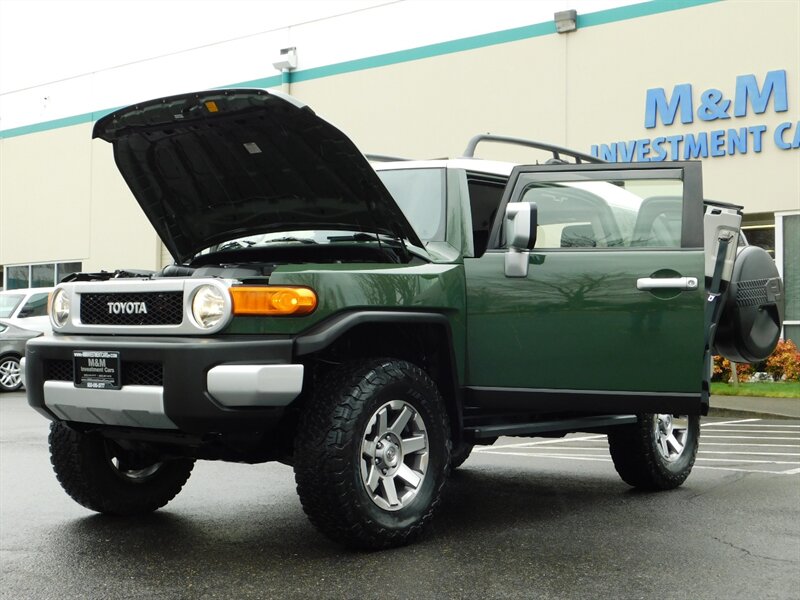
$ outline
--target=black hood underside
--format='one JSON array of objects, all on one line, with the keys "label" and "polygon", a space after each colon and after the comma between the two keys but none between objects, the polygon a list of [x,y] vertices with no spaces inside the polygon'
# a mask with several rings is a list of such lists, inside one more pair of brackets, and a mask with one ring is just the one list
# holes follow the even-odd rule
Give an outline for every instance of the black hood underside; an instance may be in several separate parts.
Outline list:
[{"label": "black hood underside", "polygon": [[221,90],[182,95],[145,102],[112,113],[97,122],[92,135],[113,143],[115,160],[126,182],[173,257],[182,263],[210,245],[240,237],[268,232],[319,229],[358,231],[391,235],[421,246],[416,234],[364,156],[343,133],[291,98],[260,90]]}]

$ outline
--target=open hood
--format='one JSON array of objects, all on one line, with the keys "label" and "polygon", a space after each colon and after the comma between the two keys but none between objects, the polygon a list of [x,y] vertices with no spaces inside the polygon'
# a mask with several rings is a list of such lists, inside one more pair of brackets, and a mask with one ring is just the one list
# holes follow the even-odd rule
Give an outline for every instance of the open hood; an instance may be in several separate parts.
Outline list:
[{"label": "open hood", "polygon": [[230,239],[269,232],[311,229],[360,231],[397,236],[421,248],[422,244],[404,215],[365,158],[348,137],[297,100],[283,94],[256,89],[229,89],[192,93],[148,101],[115,111],[96,122],[92,136],[113,143],[116,165],[169,252],[182,263],[204,248]]}]

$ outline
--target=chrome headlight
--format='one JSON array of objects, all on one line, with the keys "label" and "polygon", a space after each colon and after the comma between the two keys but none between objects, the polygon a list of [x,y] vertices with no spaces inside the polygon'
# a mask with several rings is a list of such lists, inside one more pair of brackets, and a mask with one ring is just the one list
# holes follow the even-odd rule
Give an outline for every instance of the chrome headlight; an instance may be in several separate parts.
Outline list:
[{"label": "chrome headlight", "polygon": [[218,287],[213,285],[201,285],[196,290],[193,297],[191,305],[192,313],[195,323],[200,327],[206,329],[211,329],[221,321],[225,316],[225,298],[222,294],[226,293]]},{"label": "chrome headlight", "polygon": [[69,319],[70,309],[70,300],[69,296],[63,288],[59,288],[54,293],[51,299],[50,306],[50,319],[55,327],[60,328],[66,325]]}]

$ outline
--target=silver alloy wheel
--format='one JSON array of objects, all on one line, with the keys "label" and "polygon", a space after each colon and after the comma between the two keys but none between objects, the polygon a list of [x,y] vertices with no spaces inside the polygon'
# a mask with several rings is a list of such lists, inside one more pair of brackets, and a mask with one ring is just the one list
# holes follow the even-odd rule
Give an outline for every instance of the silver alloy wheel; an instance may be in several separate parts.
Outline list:
[{"label": "silver alloy wheel", "polygon": [[163,463],[158,462],[140,469],[126,469],[122,467],[119,459],[115,457],[111,459],[111,463],[117,475],[124,479],[136,482],[140,482],[145,480],[156,473]]},{"label": "silver alloy wheel", "polygon": [[12,357],[3,359],[0,363],[0,387],[9,390],[17,389],[21,383],[21,376],[19,360]]},{"label": "silver alloy wheel", "polygon": [[120,458],[121,455],[120,450],[116,445],[106,440],[104,444],[107,459],[112,469],[116,476],[124,480],[134,483],[142,483],[157,473],[164,463],[157,462],[141,467],[140,468],[141,461],[136,461],[140,464],[132,463],[122,454],[123,458]]},{"label": "silver alloy wheel", "polygon": [[673,462],[679,459],[682,455],[686,444],[689,431],[689,420],[687,415],[656,414],[654,417],[654,435],[657,449],[661,457],[669,462]]},{"label": "silver alloy wheel", "polygon": [[428,464],[428,436],[422,416],[408,403],[401,400],[393,400],[381,406],[371,417],[365,429],[361,446],[361,478],[367,492],[372,501],[384,510],[395,511],[406,507],[416,496],[424,481]]}]

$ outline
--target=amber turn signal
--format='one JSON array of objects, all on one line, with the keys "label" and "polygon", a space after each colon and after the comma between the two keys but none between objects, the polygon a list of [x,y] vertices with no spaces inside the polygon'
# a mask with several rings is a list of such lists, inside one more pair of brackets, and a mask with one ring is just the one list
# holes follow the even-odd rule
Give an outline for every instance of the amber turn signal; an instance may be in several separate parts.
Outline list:
[{"label": "amber turn signal", "polygon": [[276,316],[285,315],[300,316],[310,314],[317,306],[317,298],[315,292],[309,288],[299,287],[253,286],[236,286],[229,289],[232,298],[233,310],[234,315],[257,315]]}]

